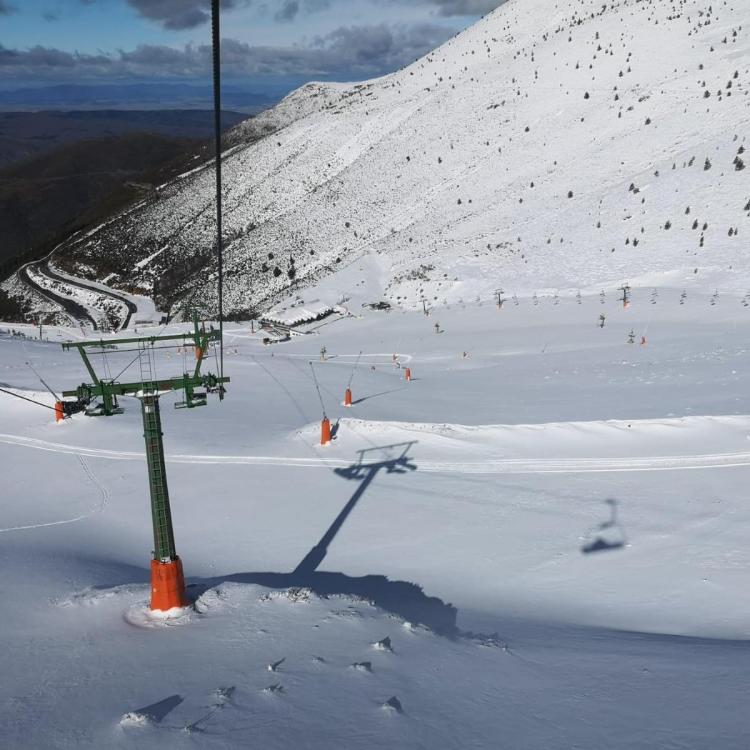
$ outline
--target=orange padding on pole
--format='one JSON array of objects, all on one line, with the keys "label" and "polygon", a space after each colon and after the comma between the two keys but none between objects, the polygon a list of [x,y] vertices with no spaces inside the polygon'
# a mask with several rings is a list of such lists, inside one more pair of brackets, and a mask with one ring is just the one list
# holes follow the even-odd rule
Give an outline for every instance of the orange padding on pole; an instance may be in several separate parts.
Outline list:
[{"label": "orange padding on pole", "polygon": [[406,368],[405,371],[405,380],[407,381],[411,381],[412,377],[411,374],[411,370],[410,368]]},{"label": "orange padding on pole", "polygon": [[331,441],[331,431],[330,420],[326,417],[324,417],[321,424],[321,445],[325,445]]},{"label": "orange padding on pole", "polygon": [[55,404],[55,419],[58,423],[64,420],[64,413],[63,406],[62,402],[58,401]]},{"label": "orange padding on pole", "polygon": [[345,395],[344,404],[347,408],[352,406],[352,393],[350,388],[346,388]]},{"label": "orange padding on pole", "polygon": [[187,598],[185,594],[185,584],[181,559],[177,558],[168,562],[162,562],[158,560],[151,560],[151,600],[150,609],[155,610],[166,611],[176,607],[183,607],[187,605]]},{"label": "orange padding on pole", "polygon": [[195,356],[196,360],[200,360],[203,355],[203,351],[201,347],[197,346],[196,348],[195,346]]}]

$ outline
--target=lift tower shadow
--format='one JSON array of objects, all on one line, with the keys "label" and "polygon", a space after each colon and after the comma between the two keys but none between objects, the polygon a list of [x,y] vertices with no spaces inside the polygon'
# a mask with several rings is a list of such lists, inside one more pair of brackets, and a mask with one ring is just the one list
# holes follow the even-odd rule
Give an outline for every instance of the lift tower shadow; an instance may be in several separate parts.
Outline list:
[{"label": "lift tower shadow", "polygon": [[[199,596],[208,588],[220,585],[226,581],[257,585],[277,589],[292,589],[307,588],[319,596],[352,596],[367,600],[376,606],[409,622],[426,626],[439,635],[454,638],[464,634],[457,627],[457,609],[451,604],[426,594],[420,585],[413,582],[392,580],[381,574],[371,574],[355,577],[344,573],[318,570],[337,534],[380,471],[393,475],[405,475],[419,468],[408,458],[408,452],[416,441],[380,447],[358,451],[358,458],[350,467],[335,469],[337,475],[347,480],[359,482],[358,487],[322,537],[291,572],[255,572],[239,573],[212,579],[204,579],[191,585]],[[369,457],[380,453],[375,461]]]},{"label": "lift tower shadow", "polygon": [[[349,467],[333,469],[336,474],[346,479],[360,482],[359,486],[345,506],[320,540],[307,554],[295,569],[293,575],[308,575],[314,573],[327,555],[329,546],[376,476],[383,469],[389,474],[404,474],[417,469],[416,465],[410,462],[407,453],[416,441],[397,444],[358,451],[358,461]],[[396,457],[374,462],[367,461],[367,455],[376,451],[387,454],[395,452],[400,453]]]}]

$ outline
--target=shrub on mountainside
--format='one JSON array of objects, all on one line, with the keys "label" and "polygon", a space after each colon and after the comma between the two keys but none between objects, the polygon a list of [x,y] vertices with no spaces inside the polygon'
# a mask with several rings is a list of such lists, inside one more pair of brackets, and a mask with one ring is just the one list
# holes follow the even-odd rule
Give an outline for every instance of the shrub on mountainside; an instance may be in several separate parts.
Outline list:
[{"label": "shrub on mountainside", "polygon": [[19,303],[15,298],[11,297],[0,288],[0,319],[11,321],[23,320],[23,311]]}]

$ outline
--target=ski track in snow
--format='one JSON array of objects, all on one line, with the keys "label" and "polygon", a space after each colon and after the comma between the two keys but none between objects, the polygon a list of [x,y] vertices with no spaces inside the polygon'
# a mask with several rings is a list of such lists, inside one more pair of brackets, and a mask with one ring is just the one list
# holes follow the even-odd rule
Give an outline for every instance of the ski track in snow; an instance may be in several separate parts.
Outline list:
[{"label": "ski track in snow", "polygon": [[[528,459],[501,459],[478,462],[420,461],[417,466],[419,471],[435,473],[482,474],[555,474],[600,473],[687,470],[726,468],[750,466],[750,451],[726,453],[612,458]],[[352,461],[332,458],[303,458],[264,456],[167,454],[167,463],[211,465],[257,465],[308,468],[345,468],[352,465]],[[91,448],[51,442],[17,435],[0,434],[0,442],[13,445],[51,452],[111,460],[144,460],[144,453]],[[104,493],[107,491],[90,475]],[[75,520],[55,523],[69,523]]]},{"label": "ski track in snow", "polygon": [[85,513],[70,519],[61,520],[37,524],[26,525],[4,528],[0,529],[0,533],[41,528],[71,524],[88,518],[96,513],[103,511],[109,502],[110,494],[106,487],[102,484],[91,469],[82,453],[74,453],[71,451],[64,451],[76,455],[87,479],[91,483],[99,490],[100,496],[100,503],[95,507]]}]

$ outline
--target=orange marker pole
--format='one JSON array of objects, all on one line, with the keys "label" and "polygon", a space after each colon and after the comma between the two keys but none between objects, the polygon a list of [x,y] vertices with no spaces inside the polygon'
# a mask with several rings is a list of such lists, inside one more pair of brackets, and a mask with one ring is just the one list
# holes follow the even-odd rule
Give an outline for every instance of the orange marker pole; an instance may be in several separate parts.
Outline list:
[{"label": "orange marker pole", "polygon": [[347,388],[345,392],[344,405],[346,407],[351,407],[352,405],[352,393],[350,388]]},{"label": "orange marker pole", "polygon": [[411,371],[411,369],[407,367],[405,370],[405,381],[410,382],[412,378]]},{"label": "orange marker pole", "polygon": [[331,440],[331,429],[330,420],[326,417],[324,417],[321,424],[321,445],[327,445]]}]

